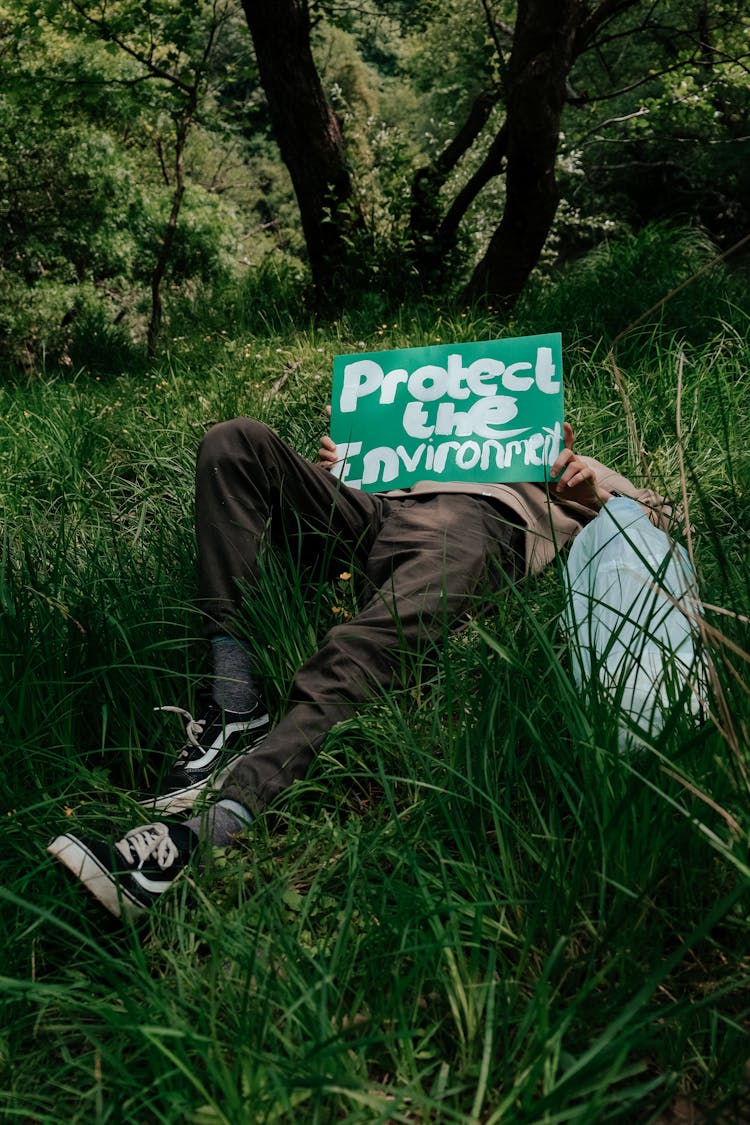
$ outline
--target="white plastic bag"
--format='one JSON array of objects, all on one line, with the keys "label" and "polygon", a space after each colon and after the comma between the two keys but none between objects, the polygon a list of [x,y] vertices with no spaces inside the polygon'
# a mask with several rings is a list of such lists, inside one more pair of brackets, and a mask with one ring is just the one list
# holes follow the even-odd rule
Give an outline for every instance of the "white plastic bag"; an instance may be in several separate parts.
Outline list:
[{"label": "white plastic bag", "polygon": [[575,683],[583,690],[602,693],[619,709],[619,744],[622,749],[630,749],[660,732],[671,710],[680,705],[697,718],[705,695],[706,667],[699,650],[697,623],[701,613],[695,572],[685,550],[652,523],[637,501],[615,496],[572,542],[565,570],[567,599],[563,617],[570,645]]}]

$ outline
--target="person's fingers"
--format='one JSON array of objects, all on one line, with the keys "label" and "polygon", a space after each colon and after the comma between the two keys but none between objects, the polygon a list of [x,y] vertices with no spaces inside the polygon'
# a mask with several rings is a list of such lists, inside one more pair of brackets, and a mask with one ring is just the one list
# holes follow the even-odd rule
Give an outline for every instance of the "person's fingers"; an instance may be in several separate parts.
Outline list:
[{"label": "person's fingers", "polygon": [[551,468],[550,474],[555,486],[570,487],[573,483],[578,484],[589,480],[593,481],[596,475],[594,469],[581,460],[570,448],[563,449]]},{"label": "person's fingers", "polygon": [[575,436],[572,427],[568,422],[563,422],[563,430],[564,444],[566,449],[572,450],[575,442]]},{"label": "person's fingers", "polygon": [[554,479],[558,478],[570,461],[575,455],[570,448],[566,447],[565,449],[561,450],[552,466],[550,470],[550,476]]},{"label": "person's fingers", "polygon": [[318,450],[318,462],[327,468],[335,464],[338,460],[337,447],[329,435],[323,435],[320,439],[320,446]]},{"label": "person's fingers", "polygon": [[595,487],[596,474],[593,468],[584,464],[576,459],[569,461],[561,477],[556,483],[557,488],[571,489],[579,486],[585,483],[588,483]]}]

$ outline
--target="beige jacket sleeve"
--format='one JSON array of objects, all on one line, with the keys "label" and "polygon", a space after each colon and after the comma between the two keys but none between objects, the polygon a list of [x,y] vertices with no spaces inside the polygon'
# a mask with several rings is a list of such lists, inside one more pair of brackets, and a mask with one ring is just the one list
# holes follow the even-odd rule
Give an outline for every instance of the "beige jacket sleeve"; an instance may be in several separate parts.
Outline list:
[{"label": "beige jacket sleeve", "polygon": [[[525,529],[526,574],[543,570],[600,510],[569,502],[561,502],[552,496],[545,485],[532,483],[478,484],[459,482],[421,481],[408,490],[400,490],[387,493],[393,496],[418,495],[451,492],[467,493],[484,496],[501,504],[510,518]],[[584,461],[595,470],[599,485],[607,491],[634,499],[646,508],[653,523],[668,532],[672,518],[672,508],[666,500],[651,490],[637,488],[632,482],[593,458],[583,457]]]}]

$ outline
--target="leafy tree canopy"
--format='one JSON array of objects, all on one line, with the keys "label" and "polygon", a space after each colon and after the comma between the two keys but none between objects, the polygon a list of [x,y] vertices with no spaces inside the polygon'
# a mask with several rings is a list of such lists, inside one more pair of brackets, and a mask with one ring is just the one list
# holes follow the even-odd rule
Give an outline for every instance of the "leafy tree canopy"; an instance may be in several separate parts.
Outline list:
[{"label": "leafy tree canopy", "polygon": [[[563,41],[547,47],[543,0],[287,0],[308,35],[327,119],[342,131],[338,158],[350,184],[335,207],[321,196],[312,222],[300,214],[268,79],[262,85],[247,14],[232,0],[185,6],[177,0],[49,0],[0,3],[0,340],[7,359],[33,365],[41,356],[66,360],[92,329],[138,340],[150,309],[155,344],[161,319],[154,311],[164,285],[171,294],[235,277],[275,254],[299,269],[316,229],[338,234],[323,244],[324,276],[337,278],[347,299],[358,290],[388,291],[395,300],[413,286],[456,294],[474,277],[474,293],[482,292],[481,267],[518,180],[519,151],[532,155],[538,141],[520,131],[514,91],[543,57],[554,66]],[[529,264],[545,269],[656,219],[698,225],[725,248],[750,228],[750,18],[740,0],[602,0],[569,8],[560,123],[550,122],[549,149],[556,180]],[[280,65],[287,44],[275,38],[267,65]],[[294,87],[281,84],[295,116]],[[522,51],[522,27],[532,28]]]}]

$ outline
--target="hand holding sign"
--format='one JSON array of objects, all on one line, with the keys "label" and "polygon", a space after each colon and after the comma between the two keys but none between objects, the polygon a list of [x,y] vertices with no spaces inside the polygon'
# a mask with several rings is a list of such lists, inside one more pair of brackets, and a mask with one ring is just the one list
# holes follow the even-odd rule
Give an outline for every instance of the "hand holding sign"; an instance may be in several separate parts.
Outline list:
[{"label": "hand holding sign", "polygon": [[[328,434],[321,436],[318,452],[317,463],[322,467],[326,469],[332,469],[339,459],[336,445]],[[331,410],[330,405],[326,405],[325,410],[330,422]]]},{"label": "hand holding sign", "polygon": [[333,404],[330,446],[322,446],[318,457],[348,484],[369,491],[407,487],[420,480],[482,482],[546,480],[562,445],[563,406],[560,335],[549,335],[337,357],[334,362]]},{"label": "hand holding sign", "polygon": [[577,503],[587,507],[598,508],[611,499],[612,494],[599,486],[595,471],[592,466],[581,459],[574,451],[575,437],[571,425],[565,421],[563,429],[565,448],[561,451],[551,469],[551,478],[553,482],[550,487],[551,493],[559,500]]}]

